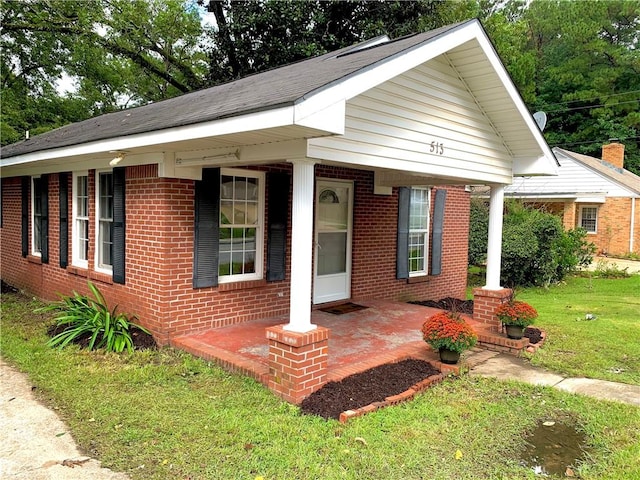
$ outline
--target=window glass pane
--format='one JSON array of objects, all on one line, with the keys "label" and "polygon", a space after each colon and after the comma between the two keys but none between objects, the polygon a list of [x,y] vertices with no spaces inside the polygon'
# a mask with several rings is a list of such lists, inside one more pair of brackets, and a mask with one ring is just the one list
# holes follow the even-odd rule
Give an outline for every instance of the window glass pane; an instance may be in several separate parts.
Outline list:
[{"label": "window glass pane", "polygon": [[88,220],[80,220],[78,223],[78,233],[79,237],[78,242],[79,250],[78,255],[80,260],[88,260]]},{"label": "window glass pane", "polygon": [[348,207],[349,203],[348,192],[348,188],[342,187],[330,187],[319,193],[318,200],[318,226],[320,230],[346,230],[348,225]]},{"label": "window glass pane", "polygon": [[113,219],[113,173],[99,173],[99,190],[98,194],[99,198],[98,205],[99,230],[98,235],[98,250],[97,254],[99,267],[108,267],[112,266],[112,247],[113,241],[112,237]]},{"label": "window glass pane", "polygon": [[[225,227],[219,229],[219,276],[251,274],[257,271],[256,263],[258,248],[259,223],[260,217],[259,178],[241,175],[221,175],[220,198],[220,225]],[[255,227],[248,228],[251,224]]]},{"label": "window glass pane", "polygon": [[232,223],[234,217],[233,212],[233,202],[226,200],[222,200],[220,206],[220,223],[223,225],[228,225]]},{"label": "window glass pane", "polygon": [[229,275],[230,273],[231,256],[230,252],[221,252],[219,258],[219,272],[218,272],[220,276]]},{"label": "window glass pane", "polygon": [[233,188],[234,186],[233,177],[225,175],[221,176],[221,187],[220,191],[221,199],[233,199]]},{"label": "window glass pane", "polygon": [[427,246],[429,223],[429,190],[425,188],[411,188],[410,210],[409,227],[410,231],[409,240],[409,272],[422,274],[426,273]]},{"label": "window glass pane", "polygon": [[246,199],[252,202],[258,202],[258,196],[259,192],[258,183],[258,178],[247,178],[246,180],[247,184],[246,189]]},{"label": "window glass pane", "polygon": [[112,222],[100,222],[100,266],[112,266]]},{"label": "window glass pane", "polygon": [[88,217],[88,195],[87,180],[87,176],[77,176],[77,189],[76,206],[76,210],[77,216],[82,217]]},{"label": "window glass pane", "polygon": [[342,273],[346,271],[347,232],[337,232],[335,233],[318,233],[318,240],[319,245],[318,252],[318,275],[325,275],[329,274]]}]

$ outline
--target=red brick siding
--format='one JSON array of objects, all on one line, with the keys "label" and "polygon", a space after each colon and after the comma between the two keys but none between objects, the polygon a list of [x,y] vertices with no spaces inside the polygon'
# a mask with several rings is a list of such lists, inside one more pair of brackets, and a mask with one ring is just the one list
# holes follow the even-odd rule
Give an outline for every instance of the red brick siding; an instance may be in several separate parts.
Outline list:
[{"label": "red brick siding", "polygon": [[[95,282],[112,305],[118,304],[121,310],[137,314],[141,323],[150,328],[161,343],[167,343],[171,337],[189,332],[262,318],[287,314],[289,307],[290,257],[287,258],[287,274],[285,280],[271,283],[260,281],[198,289],[192,289],[194,201],[194,182],[189,180],[157,178],[157,166],[127,167],[126,178],[126,285],[113,284],[109,275],[99,274],[93,270],[95,251],[95,171],[89,171],[90,240],[88,271],[70,266],[66,270],[59,267],[58,175],[50,176],[49,202],[50,264],[41,266],[20,257],[20,179],[3,179],[2,278],[12,284],[47,299],[56,299],[57,293],[86,292],[87,278]],[[449,187],[445,211],[442,275],[428,277],[419,284],[395,279],[395,261],[397,210],[397,190],[390,196],[373,195],[373,173],[318,165],[315,173],[319,177],[353,180],[355,185],[354,224],[352,263],[352,298],[420,299],[450,296],[464,297],[466,284],[469,196],[462,187]],[[291,165],[284,164],[260,168],[267,171],[291,171]],[[69,213],[72,208],[71,183],[69,184]],[[266,246],[262,271],[266,271]],[[72,253],[70,228],[69,260]],[[291,250],[289,236],[287,252]]]},{"label": "red brick siding", "polygon": [[[597,204],[598,214],[597,233],[587,235],[587,240],[595,244],[597,248],[597,252],[614,255],[622,255],[630,253],[631,217],[633,199],[620,197],[608,197],[604,204]],[[553,210],[554,203],[546,204],[552,212],[562,216],[563,224],[566,229],[572,229],[580,226],[580,205],[588,205],[572,202],[563,203],[564,210]],[[640,199],[636,199],[634,229],[633,251],[640,254]]]}]

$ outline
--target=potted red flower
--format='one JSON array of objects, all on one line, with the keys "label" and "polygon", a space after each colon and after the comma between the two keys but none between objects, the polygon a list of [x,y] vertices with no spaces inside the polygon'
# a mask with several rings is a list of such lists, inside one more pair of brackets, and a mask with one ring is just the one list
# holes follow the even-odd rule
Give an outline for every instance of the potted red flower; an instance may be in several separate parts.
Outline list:
[{"label": "potted red flower", "polygon": [[477,341],[477,335],[471,327],[458,315],[451,312],[443,311],[429,317],[424,323],[422,327],[423,340],[433,348],[439,351],[440,358],[443,363],[454,364],[458,362],[461,353],[466,350],[473,347]]},{"label": "potted red flower", "polygon": [[521,339],[523,336],[524,328],[532,324],[538,315],[536,309],[526,302],[515,300],[511,300],[500,305],[494,314],[500,319],[506,330],[508,338],[513,339]]}]

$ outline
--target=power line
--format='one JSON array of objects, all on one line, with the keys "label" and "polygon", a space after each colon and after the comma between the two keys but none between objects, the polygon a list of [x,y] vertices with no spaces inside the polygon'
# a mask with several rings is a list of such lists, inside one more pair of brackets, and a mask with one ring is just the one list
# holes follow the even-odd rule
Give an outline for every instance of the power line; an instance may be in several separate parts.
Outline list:
[{"label": "power line", "polygon": [[[607,141],[590,141],[576,142],[566,143],[554,144],[550,144],[550,146],[555,147],[565,147],[578,145],[595,144],[601,145],[605,144],[608,140],[607,138]],[[633,140],[640,139],[640,136],[636,136],[632,137],[625,137],[624,140]]]},{"label": "power line", "polygon": [[608,107],[632,103],[636,103],[640,102],[640,99],[627,101],[608,104],[601,104],[586,106],[569,108],[556,110],[552,110],[545,113],[552,113],[572,111],[589,109],[603,107]]},{"label": "power line", "polygon": [[587,102],[592,100],[612,97],[636,93],[640,93],[640,90],[634,90],[626,92],[605,95],[599,95],[585,99],[569,100],[571,101],[543,104],[540,108],[548,107],[558,105],[563,105],[578,102]]}]

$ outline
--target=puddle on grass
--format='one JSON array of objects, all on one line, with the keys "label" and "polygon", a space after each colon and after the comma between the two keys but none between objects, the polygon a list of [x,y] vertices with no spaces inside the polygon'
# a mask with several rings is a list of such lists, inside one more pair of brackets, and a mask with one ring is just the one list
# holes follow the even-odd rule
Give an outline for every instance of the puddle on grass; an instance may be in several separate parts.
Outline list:
[{"label": "puddle on grass", "polygon": [[545,422],[539,424],[527,440],[528,444],[522,456],[522,460],[525,465],[533,469],[535,473],[544,476],[559,476],[564,478],[568,468],[574,469],[584,458],[588,450],[586,446],[586,436],[571,426],[560,422]]}]

